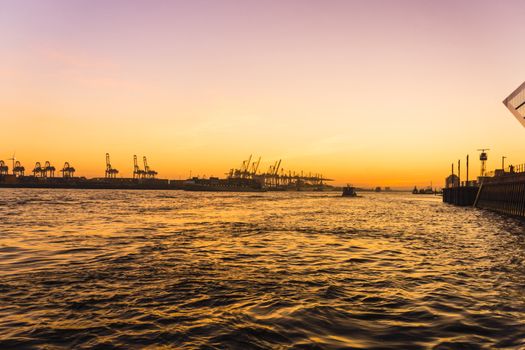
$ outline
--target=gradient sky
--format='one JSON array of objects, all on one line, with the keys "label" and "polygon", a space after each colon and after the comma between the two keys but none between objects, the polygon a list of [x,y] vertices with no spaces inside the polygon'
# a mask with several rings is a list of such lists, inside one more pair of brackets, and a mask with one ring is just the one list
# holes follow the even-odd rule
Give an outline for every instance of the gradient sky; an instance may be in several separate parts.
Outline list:
[{"label": "gradient sky", "polygon": [[[186,178],[192,169],[193,174],[220,176],[252,154],[263,157],[263,167],[282,157],[283,168],[319,172],[344,184],[404,186],[442,184],[451,164],[469,153],[476,160],[478,148],[489,147],[489,169],[499,165],[502,154],[508,157],[507,163],[525,163],[524,129],[505,108],[501,101],[525,79],[524,16],[525,2],[500,0],[408,1],[316,1],[296,0],[261,1],[55,0],[0,0],[0,159],[8,159],[14,150],[25,167],[32,168],[35,162],[49,160],[58,168],[68,160],[82,176],[103,176],[105,152],[111,153],[113,165],[125,176],[131,176],[133,154],[148,156],[150,165],[164,178]],[[471,174],[479,174],[479,161],[472,161]]]}]

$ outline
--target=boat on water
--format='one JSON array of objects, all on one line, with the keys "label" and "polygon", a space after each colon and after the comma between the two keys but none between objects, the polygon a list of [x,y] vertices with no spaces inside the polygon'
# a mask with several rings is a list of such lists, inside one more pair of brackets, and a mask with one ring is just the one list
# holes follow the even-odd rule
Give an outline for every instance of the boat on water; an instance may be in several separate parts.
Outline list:
[{"label": "boat on water", "polygon": [[355,190],[355,187],[348,185],[345,187],[343,187],[343,191],[342,196],[345,197],[357,197],[357,194]]},{"label": "boat on water", "polygon": [[435,194],[435,192],[431,186],[429,186],[423,189],[424,188],[418,189],[416,185],[411,193],[416,194]]},{"label": "boat on water", "polygon": [[185,181],[183,188],[186,191],[234,192],[266,192],[267,190],[262,183],[254,179],[242,178],[232,178],[220,179],[216,177],[211,177],[208,179],[203,179],[195,178]]}]

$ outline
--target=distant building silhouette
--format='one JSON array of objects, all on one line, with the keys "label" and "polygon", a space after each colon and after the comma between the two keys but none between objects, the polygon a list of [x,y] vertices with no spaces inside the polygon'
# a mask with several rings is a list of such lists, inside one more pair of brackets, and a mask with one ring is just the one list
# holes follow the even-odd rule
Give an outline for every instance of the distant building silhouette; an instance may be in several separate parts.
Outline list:
[{"label": "distant building silhouette", "polygon": [[457,175],[453,174],[451,175],[449,175],[446,179],[446,186],[444,187],[448,188],[455,187],[459,186],[459,178]]}]

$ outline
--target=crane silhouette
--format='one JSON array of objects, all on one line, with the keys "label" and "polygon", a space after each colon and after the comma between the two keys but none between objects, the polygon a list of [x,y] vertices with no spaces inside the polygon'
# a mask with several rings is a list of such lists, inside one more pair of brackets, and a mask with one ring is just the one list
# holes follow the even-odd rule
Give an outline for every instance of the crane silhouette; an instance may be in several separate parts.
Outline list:
[{"label": "crane silhouette", "polygon": [[149,165],[148,165],[146,156],[143,156],[144,170],[144,172],[147,178],[156,178],[154,177],[158,174],[156,171],[149,168]]},{"label": "crane silhouette", "polygon": [[8,173],[9,168],[8,167],[3,160],[0,160],[0,175],[7,175]]},{"label": "crane silhouette", "polygon": [[32,172],[35,177],[43,177],[44,175],[44,168],[42,167],[40,162],[36,162],[34,168]]},{"label": "crane silhouette", "polygon": [[133,156],[134,164],[133,179],[140,179],[145,177],[145,171],[139,168],[137,156],[135,155]]},{"label": "crane silhouette", "polygon": [[69,178],[73,177],[76,170],[75,168],[70,166],[69,162],[65,162],[63,167],[62,170],[59,171],[62,172],[62,176],[65,178]]},{"label": "crane silhouette", "polygon": [[44,177],[54,177],[54,174],[56,169],[55,167],[51,165],[49,161],[46,161],[44,167]]},{"label": "crane silhouette", "polygon": [[108,178],[116,178],[116,176],[119,172],[118,170],[112,167],[110,161],[110,157],[109,153],[106,153],[106,166],[105,177]]},{"label": "crane silhouette", "polygon": [[16,161],[14,165],[13,172],[14,175],[17,176],[24,176],[25,171],[25,167],[23,167],[19,161]]}]

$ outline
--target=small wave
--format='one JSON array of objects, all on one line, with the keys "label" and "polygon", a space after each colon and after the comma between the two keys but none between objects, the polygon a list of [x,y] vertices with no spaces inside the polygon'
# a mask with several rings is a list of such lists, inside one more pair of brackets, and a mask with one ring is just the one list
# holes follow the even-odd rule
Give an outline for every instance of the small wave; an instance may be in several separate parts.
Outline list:
[{"label": "small wave", "polygon": [[205,348],[405,349],[418,348],[519,348],[524,346],[525,322],[522,287],[525,274],[523,226],[508,219],[471,210],[455,211],[435,201],[416,201],[403,194],[365,196],[358,201],[341,201],[331,193],[200,194],[145,191],[55,191],[6,192],[0,223],[0,306],[0,348],[118,348],[151,347]]}]

